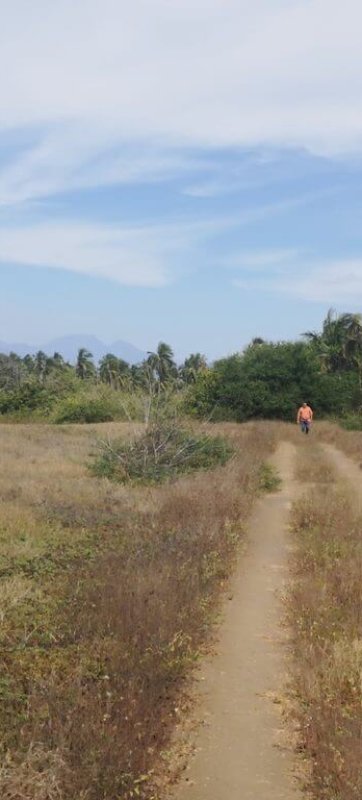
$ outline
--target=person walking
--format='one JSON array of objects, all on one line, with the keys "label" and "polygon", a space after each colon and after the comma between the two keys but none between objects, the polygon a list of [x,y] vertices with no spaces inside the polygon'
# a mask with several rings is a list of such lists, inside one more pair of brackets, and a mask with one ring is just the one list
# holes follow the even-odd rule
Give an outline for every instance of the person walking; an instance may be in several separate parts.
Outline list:
[{"label": "person walking", "polygon": [[297,424],[299,424],[303,433],[308,434],[310,429],[313,418],[313,412],[310,406],[305,402],[304,402],[298,411],[297,418]]}]

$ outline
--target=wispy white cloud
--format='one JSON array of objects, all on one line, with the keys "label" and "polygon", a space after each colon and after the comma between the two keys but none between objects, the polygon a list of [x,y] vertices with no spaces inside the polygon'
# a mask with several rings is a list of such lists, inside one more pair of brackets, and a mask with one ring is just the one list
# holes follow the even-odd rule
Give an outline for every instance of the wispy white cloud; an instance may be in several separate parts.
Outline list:
[{"label": "wispy white cloud", "polygon": [[45,223],[27,227],[16,227],[1,230],[0,247],[0,262],[61,269],[112,279],[125,285],[146,286],[162,286],[169,280],[166,259],[162,258],[153,233],[147,236],[147,231],[124,231],[117,228],[74,224],[49,224]]},{"label": "wispy white cloud", "polygon": [[172,282],[180,271],[185,272],[183,264],[187,263],[190,249],[196,250],[198,245],[223,230],[236,224],[234,219],[210,219],[198,222],[180,220],[167,224],[150,223],[146,225],[126,226],[122,225],[90,224],[66,220],[59,222],[43,222],[30,225],[0,226],[0,264],[18,264],[67,270],[108,279],[124,285],[146,287],[160,287]]},{"label": "wispy white cloud", "polygon": [[[83,0],[82,4],[64,0],[52,4],[45,0],[14,0],[3,9],[0,36],[0,69],[3,79],[0,86],[0,131],[38,129],[38,143],[0,174],[0,202],[8,203],[91,185],[144,179],[155,180],[191,169],[187,147],[264,146],[301,147],[328,155],[362,151],[362,74],[360,58],[360,31],[362,27],[362,8],[360,0],[314,0],[272,0],[229,0],[173,0],[120,2],[116,0]],[[215,185],[194,181],[194,193],[220,191]],[[139,142],[139,151],[127,149],[130,142]]]},{"label": "wispy white cloud", "polygon": [[251,289],[285,295],[302,299],[308,301],[328,304],[333,303],[338,304],[345,302],[354,305],[362,302],[362,257],[333,259],[329,260],[316,258],[314,254],[307,255],[304,251],[282,250],[268,250],[247,254],[237,254],[230,261],[230,265],[239,270],[239,276],[234,278],[233,285],[241,289]]}]

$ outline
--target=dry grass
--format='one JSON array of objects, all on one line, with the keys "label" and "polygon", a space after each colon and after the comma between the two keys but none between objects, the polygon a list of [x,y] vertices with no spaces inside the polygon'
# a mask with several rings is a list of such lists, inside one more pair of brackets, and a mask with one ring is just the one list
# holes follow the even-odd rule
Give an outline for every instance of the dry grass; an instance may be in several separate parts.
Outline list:
[{"label": "dry grass", "polygon": [[295,478],[300,484],[307,483],[313,485],[317,483],[330,483],[336,480],[336,471],[330,460],[321,447],[309,438],[305,437],[298,448],[295,469]]},{"label": "dry grass", "polygon": [[362,461],[362,431],[351,431],[341,428],[339,425],[327,422],[318,423],[318,438],[325,443],[333,445],[344,452],[347,455],[360,464]]},{"label": "dry grass", "polygon": [[289,601],[290,624],[294,631],[294,676],[295,706],[300,732],[300,747],[310,766],[309,789],[314,800],[360,800],[362,793],[361,753],[362,745],[362,544],[361,534],[362,519],[357,518],[353,510],[353,498],[345,486],[318,486],[294,506],[293,525],[296,547],[294,558],[294,582]]},{"label": "dry grass", "polygon": [[1,638],[0,719],[2,767],[0,774],[1,796],[7,800],[110,800],[155,797],[151,776],[174,725],[184,680],[206,638],[215,612],[215,601],[231,568],[242,533],[242,527],[259,488],[261,465],[273,449],[281,427],[269,424],[212,426],[212,430],[230,437],[238,455],[225,466],[156,488],[129,489],[90,476],[86,466],[95,435],[128,436],[132,427],[123,424],[55,429],[44,426],[1,427],[0,528],[0,565],[3,581],[0,597]]}]

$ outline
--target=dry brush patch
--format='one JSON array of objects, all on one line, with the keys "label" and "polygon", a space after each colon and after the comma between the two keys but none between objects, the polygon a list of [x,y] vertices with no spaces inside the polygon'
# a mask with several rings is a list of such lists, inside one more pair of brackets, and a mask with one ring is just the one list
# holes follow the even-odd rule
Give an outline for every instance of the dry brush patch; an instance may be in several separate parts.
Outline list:
[{"label": "dry brush patch", "polygon": [[[233,425],[213,426],[212,430],[229,438],[238,455],[222,467],[155,488],[138,487],[131,489],[91,477],[86,466],[97,428],[5,427],[1,429],[3,469],[0,480],[0,566],[3,582],[0,598],[1,631],[0,722],[2,767],[0,773],[1,796],[9,800],[110,800],[156,797],[152,772],[178,718],[178,708],[185,677],[206,640],[220,588],[229,574],[242,533],[242,527],[259,488],[262,463],[274,447],[280,426],[262,424],[241,426]],[[130,425],[102,426],[103,436],[130,436]]]},{"label": "dry brush patch", "polygon": [[309,788],[315,800],[360,800],[362,793],[361,755],[362,749],[362,541],[361,537],[362,521],[353,511],[353,499],[345,485],[317,487],[294,505],[293,528],[296,546],[293,565],[294,580],[289,599],[290,624],[294,633],[294,706],[299,728],[300,748],[306,757],[310,771]]},{"label": "dry brush patch", "polygon": [[336,480],[336,471],[332,463],[319,444],[305,437],[298,448],[294,476],[297,481],[302,484],[308,483],[312,485],[319,483],[324,483],[328,484]]},{"label": "dry brush patch", "polygon": [[318,424],[318,438],[325,443],[330,444],[341,450],[347,455],[360,464],[362,463],[362,431],[352,430],[347,430],[334,423],[328,422],[322,422]]}]

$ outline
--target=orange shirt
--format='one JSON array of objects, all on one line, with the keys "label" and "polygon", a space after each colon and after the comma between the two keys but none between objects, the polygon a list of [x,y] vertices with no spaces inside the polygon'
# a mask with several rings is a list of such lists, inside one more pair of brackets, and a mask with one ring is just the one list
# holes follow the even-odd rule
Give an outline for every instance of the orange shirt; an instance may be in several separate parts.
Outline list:
[{"label": "orange shirt", "polygon": [[305,421],[312,421],[313,417],[313,411],[308,405],[304,407],[302,405],[299,409],[297,418],[298,422]]}]

